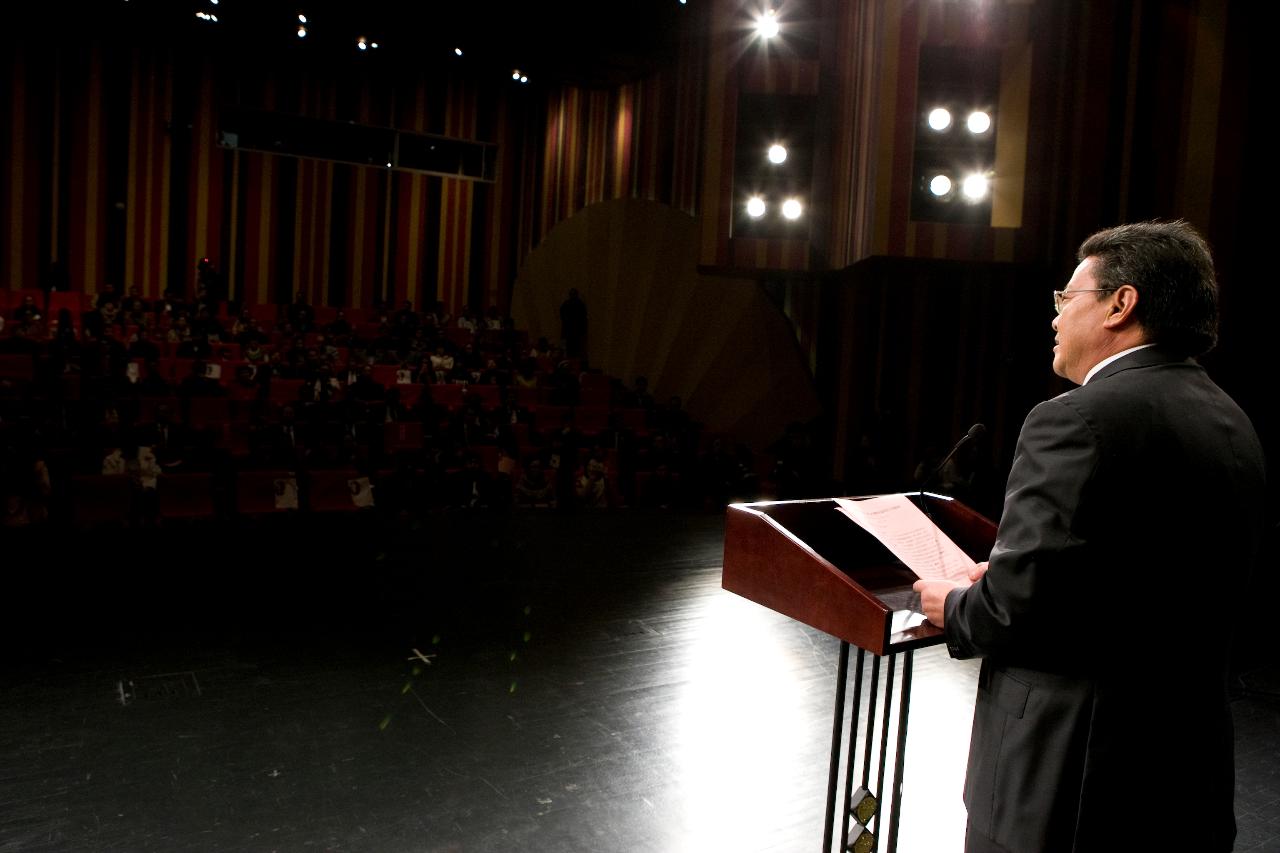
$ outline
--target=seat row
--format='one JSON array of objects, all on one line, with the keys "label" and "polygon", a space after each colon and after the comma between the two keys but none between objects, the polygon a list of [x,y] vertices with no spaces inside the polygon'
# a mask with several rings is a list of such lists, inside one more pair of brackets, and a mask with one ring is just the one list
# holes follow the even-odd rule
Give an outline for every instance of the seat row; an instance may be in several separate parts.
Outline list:
[{"label": "seat row", "polygon": [[[231,515],[249,521],[293,514],[323,515],[369,513],[379,508],[378,489],[395,474],[387,470],[372,478],[353,468],[296,472],[283,469],[236,471],[229,495],[220,494],[218,476],[205,472],[164,473],[157,478],[155,489],[139,489],[127,475],[72,475],[68,488],[70,523],[76,530],[105,526],[144,526],[158,522],[208,521]],[[637,505],[672,503],[681,479],[676,474],[659,487],[652,472],[639,472],[635,475]],[[490,477],[505,476],[502,487],[510,500],[521,469],[509,458],[503,457],[495,452],[495,458],[481,464]],[[611,505],[623,505],[615,472],[606,473]]]},{"label": "seat row", "polygon": [[[72,475],[69,487],[69,500],[72,524],[78,528],[115,524],[136,524],[159,520],[171,521],[212,519],[220,516],[215,475],[205,472],[164,473],[157,478],[156,489],[138,489],[126,475]],[[310,471],[302,480],[296,473],[280,470],[238,472],[235,476],[232,511],[235,515],[250,518],[300,511],[319,513],[348,513],[373,508],[375,504],[371,480],[354,469]]]}]

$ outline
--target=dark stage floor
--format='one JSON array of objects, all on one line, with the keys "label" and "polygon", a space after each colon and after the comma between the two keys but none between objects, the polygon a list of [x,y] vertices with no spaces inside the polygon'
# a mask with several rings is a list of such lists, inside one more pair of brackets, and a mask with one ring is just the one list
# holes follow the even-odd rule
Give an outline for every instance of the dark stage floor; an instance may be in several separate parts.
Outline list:
[{"label": "dark stage floor", "polygon": [[[390,531],[365,523],[275,525],[256,529],[193,528],[4,540],[4,669],[0,689],[0,851],[526,851],[612,853],[818,850],[821,842],[837,641],[719,589],[723,523],[720,515],[602,514],[443,515]],[[960,851],[964,820],[960,794],[976,668],[934,648],[917,654],[900,848],[905,853]],[[1280,700],[1260,692],[1237,697],[1239,851],[1280,851]],[[1246,673],[1256,688],[1277,690],[1273,667]]]}]

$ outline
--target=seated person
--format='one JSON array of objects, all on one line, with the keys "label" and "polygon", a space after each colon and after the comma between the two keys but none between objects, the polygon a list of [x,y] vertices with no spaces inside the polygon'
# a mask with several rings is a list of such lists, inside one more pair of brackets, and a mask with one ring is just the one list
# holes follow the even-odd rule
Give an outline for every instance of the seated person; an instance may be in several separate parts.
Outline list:
[{"label": "seated person", "polygon": [[476,332],[479,325],[474,313],[470,307],[464,307],[457,319],[456,324],[458,328],[467,330],[471,332]]},{"label": "seated person", "polygon": [[331,337],[344,338],[352,334],[352,327],[345,317],[345,313],[342,309],[338,309],[333,320],[324,327],[324,332]]},{"label": "seated person", "polygon": [[127,349],[127,355],[131,358],[144,362],[154,361],[160,357],[160,348],[153,339],[151,330],[146,326],[141,326],[138,331],[136,336]]},{"label": "seated person", "polygon": [[212,347],[207,337],[194,334],[179,342],[176,351],[178,357],[184,358],[207,359],[212,355]]},{"label": "seated person", "polygon": [[491,305],[484,320],[484,328],[491,331],[503,331],[505,319],[497,305]]},{"label": "seated person", "polygon": [[179,389],[180,397],[204,397],[221,396],[225,394],[225,390],[217,379],[212,378],[208,363],[198,358],[192,362],[190,374],[182,380]]},{"label": "seated person", "polygon": [[105,301],[100,300],[98,310],[103,322],[104,329],[109,333],[113,327],[119,326],[123,326],[124,320],[119,305],[113,298]]},{"label": "seated person", "polygon": [[150,316],[152,306],[141,297],[139,287],[130,287],[128,296],[123,300],[122,310],[126,323],[142,326]]},{"label": "seated person", "polygon": [[464,454],[464,467],[453,475],[454,506],[465,508],[488,508],[492,506],[494,498],[494,484],[489,474],[483,469],[479,455],[473,451]]},{"label": "seated person", "polygon": [[455,363],[453,356],[447,353],[443,344],[438,344],[435,353],[430,356],[430,364],[435,383],[443,383],[449,381],[450,374],[454,371]]},{"label": "seated person", "polygon": [[605,474],[605,463],[595,458],[588,460],[586,468],[578,479],[575,488],[579,505],[586,508],[607,508],[609,504],[609,497]]},{"label": "seated person", "polygon": [[541,461],[535,458],[526,465],[515,486],[515,499],[518,506],[540,507],[545,506],[554,508],[556,504],[555,488],[554,483],[547,475]]},{"label": "seated person", "polygon": [[250,340],[244,347],[242,354],[243,360],[252,365],[259,366],[269,362],[269,354],[258,340]]}]

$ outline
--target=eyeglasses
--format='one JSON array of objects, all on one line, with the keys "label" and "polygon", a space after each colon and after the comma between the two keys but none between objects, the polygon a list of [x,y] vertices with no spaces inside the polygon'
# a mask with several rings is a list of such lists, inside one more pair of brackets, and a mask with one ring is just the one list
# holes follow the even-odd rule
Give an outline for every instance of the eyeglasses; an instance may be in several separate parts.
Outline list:
[{"label": "eyeglasses", "polygon": [[1073,296],[1078,293],[1097,292],[1113,292],[1119,288],[1097,288],[1093,289],[1057,290],[1053,291],[1054,305],[1055,313],[1061,314],[1063,304],[1069,296]]}]

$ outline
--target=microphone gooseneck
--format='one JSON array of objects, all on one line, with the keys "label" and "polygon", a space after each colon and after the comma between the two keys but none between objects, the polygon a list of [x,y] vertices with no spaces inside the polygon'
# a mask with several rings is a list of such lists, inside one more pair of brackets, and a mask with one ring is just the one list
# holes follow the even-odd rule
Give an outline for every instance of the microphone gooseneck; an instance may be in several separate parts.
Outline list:
[{"label": "microphone gooseneck", "polygon": [[935,468],[921,482],[919,488],[921,504],[927,509],[927,503],[924,496],[927,487],[941,472],[945,466],[960,449],[968,443],[979,438],[985,434],[987,428],[981,423],[975,423],[969,429]]}]

